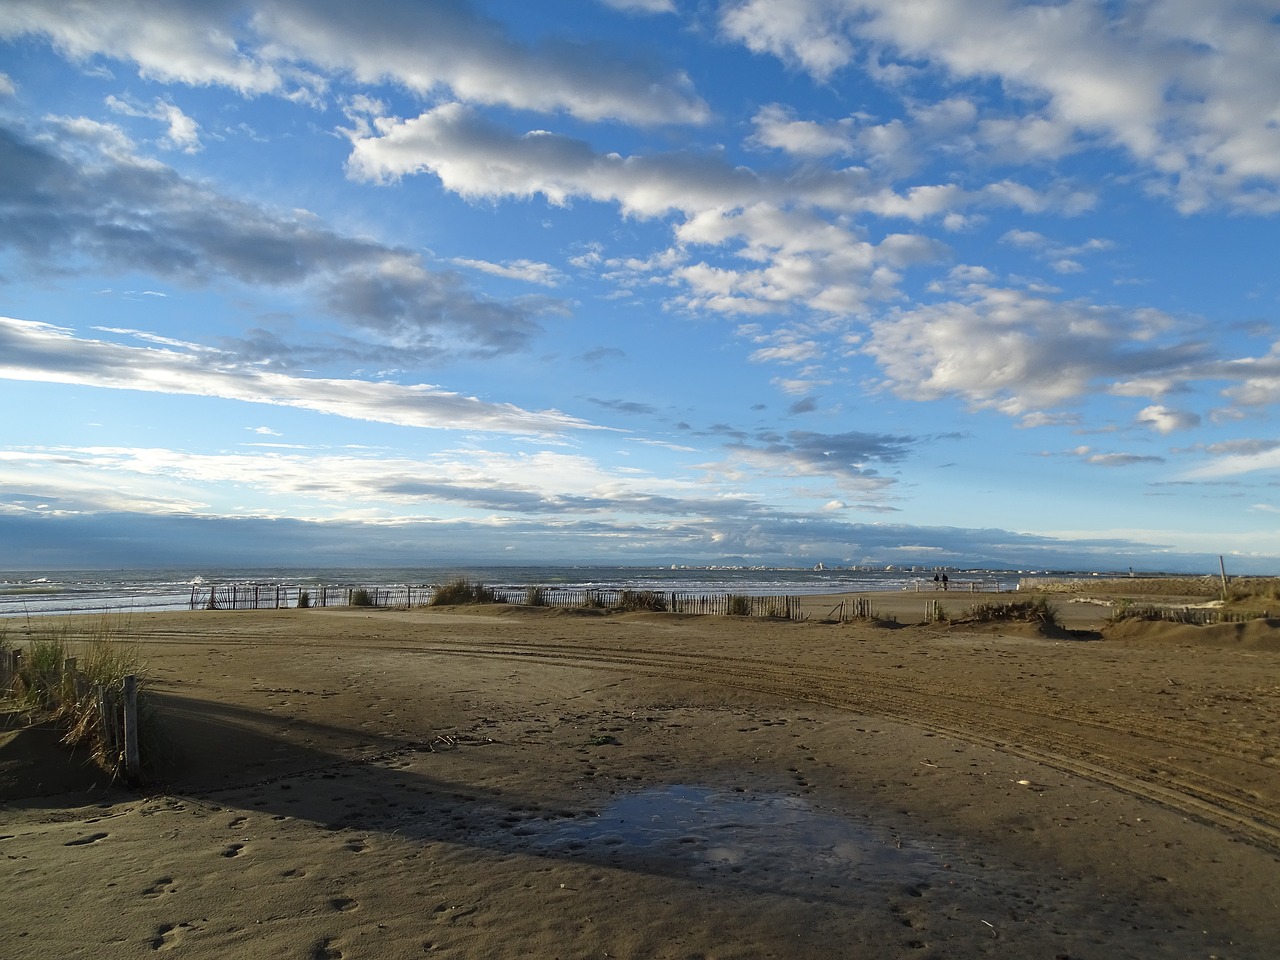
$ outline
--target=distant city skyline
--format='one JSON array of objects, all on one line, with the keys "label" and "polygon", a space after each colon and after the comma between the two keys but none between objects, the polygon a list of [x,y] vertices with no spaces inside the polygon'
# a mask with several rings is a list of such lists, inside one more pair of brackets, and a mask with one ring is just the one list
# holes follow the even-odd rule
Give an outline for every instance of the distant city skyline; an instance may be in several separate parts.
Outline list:
[{"label": "distant city skyline", "polygon": [[1217,573],[1280,573],[1280,270],[1280,7],[1254,0],[1024,3],[1011,0],[556,0],[535,4],[369,0],[354,7],[293,0],[143,0],[88,6],[67,0],[8,0],[0,6],[0,462],[0,568],[565,564],[911,565]]}]

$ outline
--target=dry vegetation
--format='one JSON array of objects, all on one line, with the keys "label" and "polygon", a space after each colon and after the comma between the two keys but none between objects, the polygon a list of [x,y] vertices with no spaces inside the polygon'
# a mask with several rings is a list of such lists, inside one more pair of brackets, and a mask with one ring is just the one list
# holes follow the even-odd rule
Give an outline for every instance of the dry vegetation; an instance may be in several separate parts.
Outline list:
[{"label": "dry vegetation", "polygon": [[4,721],[9,727],[54,722],[63,732],[62,740],[68,746],[86,749],[95,764],[114,776],[122,769],[123,758],[118,744],[104,734],[102,697],[116,709],[120,703],[126,675],[138,678],[138,705],[142,731],[140,749],[145,760],[158,733],[145,694],[145,677],[136,642],[125,636],[120,624],[105,620],[85,633],[74,633],[67,627],[41,629],[33,632],[24,645],[11,644],[7,634],[0,631],[0,653],[17,649],[21,656],[19,667],[0,696],[4,701]]},{"label": "dry vegetation", "polygon": [[1280,577],[1236,577],[1228,579],[1225,592],[1221,576],[1196,577],[1096,578],[1028,583],[1028,587],[1039,592],[1107,597],[1117,604],[1115,619],[1162,619],[1204,623],[1207,619],[1233,621],[1280,616]]}]

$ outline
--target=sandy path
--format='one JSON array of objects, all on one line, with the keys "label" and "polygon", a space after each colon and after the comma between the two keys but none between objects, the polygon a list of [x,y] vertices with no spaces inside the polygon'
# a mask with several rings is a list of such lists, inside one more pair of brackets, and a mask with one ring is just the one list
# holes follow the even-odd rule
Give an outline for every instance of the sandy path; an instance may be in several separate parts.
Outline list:
[{"label": "sandy path", "polygon": [[648,615],[598,616],[508,609],[465,612],[294,611],[133,616],[171,742],[165,789],[153,795],[39,795],[12,739],[0,748],[0,853],[10,868],[0,956],[138,956],[171,950],[193,957],[596,956],[649,957],[1269,957],[1280,938],[1280,764],[1272,751],[1280,717],[1280,654],[1259,630],[1089,641],[927,626],[897,628]]}]

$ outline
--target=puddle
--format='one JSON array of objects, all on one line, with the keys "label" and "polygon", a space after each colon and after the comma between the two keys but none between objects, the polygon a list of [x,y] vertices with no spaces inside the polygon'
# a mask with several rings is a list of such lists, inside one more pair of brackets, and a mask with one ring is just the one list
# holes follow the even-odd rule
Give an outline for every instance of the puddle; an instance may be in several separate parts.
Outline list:
[{"label": "puddle", "polygon": [[521,838],[526,845],[549,854],[592,859],[663,861],[686,872],[757,879],[768,875],[772,880],[803,881],[826,888],[853,882],[891,883],[909,887],[944,869],[938,852],[901,840],[884,830],[821,812],[801,798],[679,785],[646,790],[618,798],[593,817],[547,822]]}]

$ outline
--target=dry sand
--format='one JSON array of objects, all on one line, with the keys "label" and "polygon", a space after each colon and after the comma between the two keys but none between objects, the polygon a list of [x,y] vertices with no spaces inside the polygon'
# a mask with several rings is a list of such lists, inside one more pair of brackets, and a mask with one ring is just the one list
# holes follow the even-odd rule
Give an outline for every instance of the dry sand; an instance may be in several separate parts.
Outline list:
[{"label": "dry sand", "polygon": [[[0,733],[0,856],[5,875],[0,957],[29,959],[78,957],[310,958],[1273,957],[1280,940],[1280,625],[1136,628],[1103,638],[1095,631],[1105,608],[1063,604],[1075,633],[964,625],[875,625],[501,608],[130,615],[124,627],[138,639],[168,743],[160,781],[143,794],[99,786],[39,729]],[[877,595],[877,608],[906,624],[922,619],[924,596]],[[810,601],[819,617],[837,600]],[[948,596],[948,610],[973,598]]]}]

